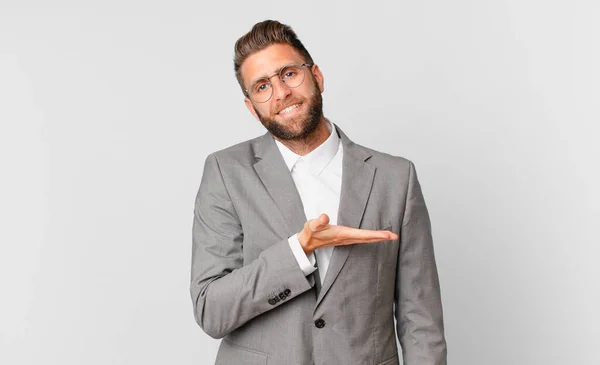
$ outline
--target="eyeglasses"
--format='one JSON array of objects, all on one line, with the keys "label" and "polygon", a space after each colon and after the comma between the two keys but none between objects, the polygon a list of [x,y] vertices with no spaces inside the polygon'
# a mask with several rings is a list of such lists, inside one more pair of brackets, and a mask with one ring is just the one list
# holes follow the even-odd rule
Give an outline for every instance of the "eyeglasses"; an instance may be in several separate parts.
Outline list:
[{"label": "eyeglasses", "polygon": [[260,103],[268,102],[273,94],[273,85],[270,79],[275,76],[278,76],[283,85],[289,88],[295,88],[301,85],[305,78],[305,66],[310,68],[313,64],[308,64],[292,63],[284,66],[276,73],[268,77],[262,78],[254,82],[249,89],[244,90],[248,97],[255,102]]}]

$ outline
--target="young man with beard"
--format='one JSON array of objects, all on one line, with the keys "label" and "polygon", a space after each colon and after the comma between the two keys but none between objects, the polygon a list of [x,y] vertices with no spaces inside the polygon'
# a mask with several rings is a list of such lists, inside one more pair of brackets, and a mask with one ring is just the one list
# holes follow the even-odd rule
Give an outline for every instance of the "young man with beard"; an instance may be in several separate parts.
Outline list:
[{"label": "young man with beard", "polygon": [[213,338],[223,338],[215,363],[223,365],[254,364],[318,365],[348,364],[399,364],[394,321],[406,365],[446,365],[446,353],[439,285],[428,214],[413,163],[408,160],[375,151],[353,143],[338,126],[324,117],[322,109],[323,75],[291,28],[276,21],[265,21],[257,24],[236,42],[234,63],[236,76],[245,96],[246,107],[269,131],[262,136],[213,153],[207,157],[194,211],[191,293],[196,321]]}]

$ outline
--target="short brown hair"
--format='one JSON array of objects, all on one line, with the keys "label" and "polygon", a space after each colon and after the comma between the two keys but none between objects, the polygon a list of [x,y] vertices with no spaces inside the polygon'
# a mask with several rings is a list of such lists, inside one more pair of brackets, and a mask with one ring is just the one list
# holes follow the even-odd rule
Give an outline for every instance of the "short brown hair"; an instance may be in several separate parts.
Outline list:
[{"label": "short brown hair", "polygon": [[298,51],[303,58],[305,63],[314,63],[311,56],[290,26],[286,25],[274,20],[265,20],[254,25],[251,30],[236,41],[234,48],[234,68],[236,77],[240,86],[245,95],[243,82],[240,69],[242,64],[249,56],[274,44],[288,44]]}]

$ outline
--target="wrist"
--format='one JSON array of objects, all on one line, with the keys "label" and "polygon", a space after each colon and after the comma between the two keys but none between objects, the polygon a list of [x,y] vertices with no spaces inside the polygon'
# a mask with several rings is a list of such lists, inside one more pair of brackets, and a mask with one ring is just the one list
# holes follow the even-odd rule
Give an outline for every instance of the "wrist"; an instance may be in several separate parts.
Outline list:
[{"label": "wrist", "polygon": [[306,237],[309,235],[306,235],[304,230],[303,230],[297,234],[297,237],[300,244],[303,250],[308,257],[314,250],[310,245],[310,241],[309,237]]}]

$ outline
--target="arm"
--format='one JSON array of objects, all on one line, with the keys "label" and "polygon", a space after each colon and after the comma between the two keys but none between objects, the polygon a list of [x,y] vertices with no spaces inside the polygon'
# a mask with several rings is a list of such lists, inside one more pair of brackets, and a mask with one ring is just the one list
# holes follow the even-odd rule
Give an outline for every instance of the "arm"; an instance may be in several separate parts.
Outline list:
[{"label": "arm", "polygon": [[291,250],[287,237],[275,242],[266,249],[253,262],[243,262],[243,229],[223,180],[217,159],[213,154],[206,158],[202,179],[195,203],[193,229],[193,241],[190,291],[193,303],[195,319],[202,329],[213,338],[221,338],[253,318],[282,304],[311,288],[310,283],[300,268]]},{"label": "arm", "polygon": [[434,255],[430,221],[428,213],[413,163],[409,164],[409,177],[407,197],[400,237],[399,263],[396,281],[395,300],[395,314],[397,322],[397,334],[402,347],[404,364],[409,365],[446,365],[446,345],[445,341],[439,283]]}]

